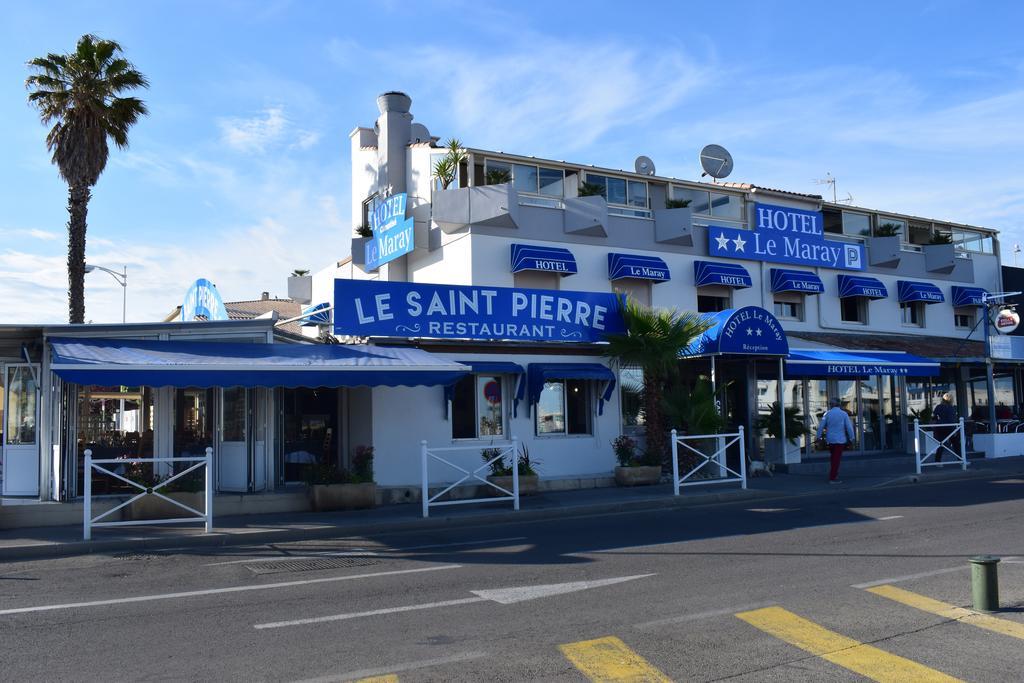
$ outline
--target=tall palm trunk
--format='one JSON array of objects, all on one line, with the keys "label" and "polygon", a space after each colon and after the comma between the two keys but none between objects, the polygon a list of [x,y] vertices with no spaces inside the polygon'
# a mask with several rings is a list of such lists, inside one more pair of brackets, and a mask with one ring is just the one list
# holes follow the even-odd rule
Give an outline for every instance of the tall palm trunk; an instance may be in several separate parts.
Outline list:
[{"label": "tall palm trunk", "polygon": [[84,300],[85,253],[86,245],[87,217],[88,203],[91,195],[89,186],[83,185],[69,185],[68,216],[68,270],[69,284],[68,288],[69,322],[73,324],[83,323],[85,319]]},{"label": "tall palm trunk", "polygon": [[664,465],[667,461],[667,450],[665,446],[665,424],[663,410],[663,403],[664,377],[649,372],[645,378],[644,394],[645,408],[644,406],[646,442],[645,452],[650,455],[652,460],[656,457],[659,462]]}]

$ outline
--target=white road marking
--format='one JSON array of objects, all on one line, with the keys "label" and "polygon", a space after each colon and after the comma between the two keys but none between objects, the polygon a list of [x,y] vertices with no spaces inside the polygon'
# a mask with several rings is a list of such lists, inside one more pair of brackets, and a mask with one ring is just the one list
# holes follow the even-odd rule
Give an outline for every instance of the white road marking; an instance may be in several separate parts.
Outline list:
[{"label": "white road marking", "polygon": [[238,586],[171,593],[139,596],[82,602],[35,606],[0,610],[0,616],[5,615],[99,606],[134,603],[229,593],[266,590],[323,583],[436,571],[460,568],[463,565],[450,564],[444,565],[352,575],[330,577],[255,585]]},{"label": "white road marking", "polygon": [[293,683],[330,683],[356,680],[393,674],[447,664],[463,662],[486,657],[489,653],[483,652],[467,652],[450,656],[396,664],[385,667],[352,671],[339,674],[299,680]]},{"label": "white road marking", "polygon": [[255,624],[253,628],[260,630],[346,620],[373,616],[377,616],[489,601],[504,605],[595,588],[653,576],[655,574],[642,574],[629,576],[554,584],[469,591],[476,597],[400,606],[360,612],[339,614],[260,624]]},{"label": "white road marking", "polygon": [[398,548],[381,548],[377,550],[354,549],[347,551],[339,551],[315,553],[308,555],[294,555],[270,558],[252,558],[206,564],[202,566],[219,566],[235,564],[301,559],[313,559],[317,557],[334,556],[380,556],[382,552],[394,553],[425,549],[479,545],[510,541],[527,540],[525,536],[450,543],[440,543]]},{"label": "white road marking", "polygon": [[898,519],[903,518],[903,515],[892,515],[888,516],[877,518],[878,521],[886,521]]},{"label": "white road marking", "polygon": [[[956,572],[969,569],[970,565],[967,563],[966,558],[964,564],[960,566],[934,570],[925,572],[888,578],[852,585],[851,588],[864,589],[886,584],[902,582],[922,578]],[[1019,559],[1017,556],[1008,556],[1010,557],[1001,558],[1003,562],[1014,563]]]},{"label": "white road marking", "polygon": [[776,605],[778,602],[761,602],[695,613],[682,615],[635,624],[633,628],[641,630],[653,629],[658,627],[723,616],[731,616],[738,612],[750,611]]}]

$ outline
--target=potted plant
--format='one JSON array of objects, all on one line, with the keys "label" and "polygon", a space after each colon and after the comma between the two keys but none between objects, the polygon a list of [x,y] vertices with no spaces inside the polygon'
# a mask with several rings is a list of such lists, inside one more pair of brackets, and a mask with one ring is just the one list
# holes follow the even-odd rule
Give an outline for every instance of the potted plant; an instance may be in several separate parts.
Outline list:
[{"label": "potted plant", "polygon": [[492,168],[485,173],[485,185],[497,185],[512,182],[512,176],[508,169]]},{"label": "potted plant", "polygon": [[691,199],[676,199],[666,198],[665,203],[665,209],[673,209],[688,208],[692,201]]},{"label": "potted plant", "polygon": [[376,485],[373,480],[372,464],[374,455],[374,447],[358,446],[355,450],[350,471],[340,468],[333,464],[325,463],[318,464],[310,468],[307,473],[307,481],[311,506],[316,511],[363,509],[375,507],[376,503]]},{"label": "potted plant", "polygon": [[769,413],[760,417],[755,424],[756,428],[766,430],[769,437],[765,441],[764,458],[766,462],[775,463],[795,463],[800,462],[800,439],[810,433],[806,427],[798,406],[790,406],[785,408],[784,414],[786,439],[782,440],[782,428],[779,404],[776,400],[771,406]]},{"label": "potted plant", "polygon": [[445,144],[446,154],[435,162],[433,169],[433,175],[440,185],[442,190],[448,190],[458,177],[460,166],[467,158],[467,154],[463,149],[460,141],[451,137]]},{"label": "potted plant", "polygon": [[[709,380],[699,377],[692,385],[676,382],[666,391],[663,403],[666,416],[670,424],[678,425],[678,432],[683,435],[713,435],[709,438],[692,440],[685,442],[692,448],[709,456],[713,455],[721,447],[722,439],[714,436],[722,432],[727,423],[719,411],[715,393]],[[703,457],[689,448],[680,445],[677,450],[680,473],[690,472],[705,462]],[[721,476],[721,469],[705,464],[693,477],[698,479],[713,478]],[[723,390],[729,385],[723,385],[719,388]]]},{"label": "potted plant", "polygon": [[922,247],[925,258],[926,271],[935,272],[941,272],[948,273],[955,269],[956,261],[955,247],[951,232],[937,230],[932,232],[928,243]]},{"label": "potted plant", "polygon": [[[518,470],[519,490],[520,495],[532,495],[538,491],[539,481],[539,476],[535,468],[539,463],[531,460],[527,445],[521,444],[519,453],[514,456]],[[506,463],[504,458],[499,458],[490,463],[489,469],[491,473],[487,478],[491,483],[508,491],[513,491],[512,471],[511,465]],[[495,458],[505,449],[497,448],[489,448],[481,450],[481,457],[486,462]],[[505,495],[495,489],[489,487],[493,495]]]},{"label": "potted plant", "polygon": [[579,186],[577,197],[583,197],[596,196],[605,197],[606,188],[603,184],[586,182],[582,182]]},{"label": "potted plant", "polygon": [[900,225],[890,222],[878,225],[868,240],[868,252],[870,264],[893,267],[898,265],[902,256],[901,249],[902,249],[900,231]]},{"label": "potted plant", "polygon": [[640,457],[637,453],[637,444],[633,439],[625,435],[620,435],[611,442],[618,464],[614,473],[616,483],[621,486],[653,485],[660,481],[662,469],[658,456],[652,455],[648,450]]}]

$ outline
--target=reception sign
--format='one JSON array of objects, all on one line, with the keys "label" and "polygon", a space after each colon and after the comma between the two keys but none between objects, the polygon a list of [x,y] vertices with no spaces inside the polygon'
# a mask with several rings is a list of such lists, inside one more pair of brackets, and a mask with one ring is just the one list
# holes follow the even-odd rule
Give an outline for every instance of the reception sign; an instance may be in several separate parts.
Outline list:
[{"label": "reception sign", "polygon": [[378,205],[369,217],[374,237],[365,244],[365,269],[370,272],[395,259],[412,251],[414,247],[414,219],[405,217],[406,211],[407,193],[400,193],[387,198]]},{"label": "reception sign", "polygon": [[759,203],[754,205],[754,230],[748,230],[708,225],[708,255],[752,260],[849,270],[864,270],[864,249],[862,245],[824,239],[822,213]]},{"label": "reception sign", "polygon": [[618,296],[612,293],[582,292],[335,279],[335,334],[361,336],[448,338],[507,340],[593,342],[603,340],[605,334],[624,332],[624,326]]}]

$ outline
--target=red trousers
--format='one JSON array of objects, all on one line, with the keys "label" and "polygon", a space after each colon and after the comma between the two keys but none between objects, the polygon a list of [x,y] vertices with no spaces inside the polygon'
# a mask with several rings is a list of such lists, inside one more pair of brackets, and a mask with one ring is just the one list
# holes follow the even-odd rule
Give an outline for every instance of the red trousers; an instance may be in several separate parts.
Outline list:
[{"label": "red trousers", "polygon": [[846,443],[839,443],[837,444],[829,444],[830,456],[830,466],[829,481],[837,481],[842,456]]}]

